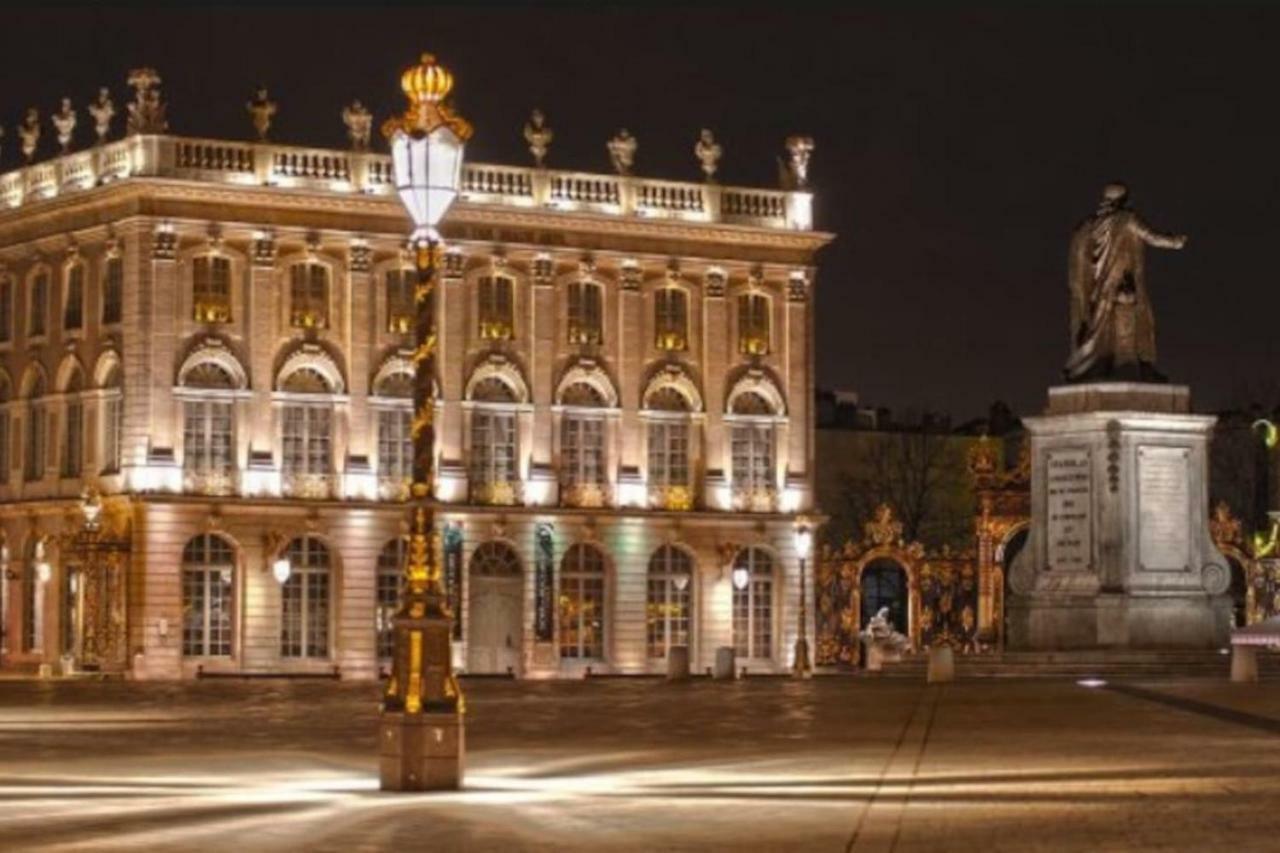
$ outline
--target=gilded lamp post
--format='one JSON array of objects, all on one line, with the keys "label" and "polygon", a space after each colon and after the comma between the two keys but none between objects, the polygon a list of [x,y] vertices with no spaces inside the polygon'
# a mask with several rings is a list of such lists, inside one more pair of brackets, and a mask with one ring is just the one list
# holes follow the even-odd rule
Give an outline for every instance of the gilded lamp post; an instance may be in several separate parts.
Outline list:
[{"label": "gilded lamp post", "polygon": [[382,790],[409,791],[456,789],[462,784],[464,751],[463,698],[451,667],[451,612],[436,555],[432,505],[434,440],[432,391],[434,372],[436,292],[434,278],[441,238],[436,228],[459,192],[464,144],[473,129],[444,103],[454,81],[450,72],[425,53],[418,64],[405,71],[400,82],[410,104],[403,115],[386,121],[382,131],[391,144],[395,187],[415,226],[410,237],[416,260],[413,449],[412,482],[409,499],[411,522],[401,606],[394,619],[393,668],[382,702],[380,741],[380,773]]}]

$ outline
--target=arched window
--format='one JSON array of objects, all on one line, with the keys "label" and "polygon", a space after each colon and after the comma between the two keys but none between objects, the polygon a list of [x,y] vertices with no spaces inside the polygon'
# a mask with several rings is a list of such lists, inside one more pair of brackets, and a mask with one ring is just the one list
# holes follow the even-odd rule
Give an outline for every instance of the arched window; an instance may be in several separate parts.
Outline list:
[{"label": "arched window", "polygon": [[393,334],[407,334],[412,330],[414,319],[415,297],[414,293],[415,281],[414,271],[406,268],[390,268],[384,274],[384,285],[387,317],[386,330]]},{"label": "arched window", "polygon": [[737,299],[738,309],[739,352],[749,355],[764,355],[770,351],[771,326],[770,321],[770,300],[766,295],[758,293],[743,293]]},{"label": "arched window", "polygon": [[508,276],[486,276],[479,279],[477,295],[478,299],[479,335],[483,340],[505,340],[514,337],[514,281]]},{"label": "arched window", "polygon": [[83,378],[80,370],[75,370],[63,390],[65,397],[65,412],[60,473],[63,478],[77,478],[82,474],[84,449],[84,421]]},{"label": "arched window", "polygon": [[11,277],[5,276],[0,278],[0,343],[7,343],[12,340],[13,332],[13,310],[14,284]]},{"label": "arched window", "polygon": [[380,492],[386,498],[400,498],[411,477],[413,453],[411,428],[413,411],[412,406],[413,376],[406,372],[387,373],[375,386],[374,393],[376,400],[373,404],[377,419],[378,472]]},{"label": "arched window", "polygon": [[85,267],[83,263],[77,262],[68,266],[65,271],[66,282],[64,292],[63,315],[63,330],[68,331],[79,331],[83,326],[83,316]]},{"label": "arched window", "polygon": [[237,381],[223,366],[213,361],[204,361],[188,369],[183,378],[183,388],[191,391],[190,395],[183,394],[183,433],[184,439],[183,464],[187,488],[200,492],[220,494],[229,492],[233,487],[235,418],[232,393],[237,387]]},{"label": "arched window", "polygon": [[596,388],[585,382],[576,382],[563,390],[561,401],[565,408],[561,419],[560,476],[566,502],[572,505],[602,505],[602,490],[606,483],[606,426],[604,414],[605,400]]},{"label": "arched window", "polygon": [[776,436],[773,407],[763,396],[752,391],[744,391],[733,399],[731,430],[731,485],[735,509],[769,511],[776,509],[776,483],[775,456]]},{"label": "arched window", "polygon": [[767,659],[773,656],[773,623],[774,567],[772,557],[760,548],[747,548],[740,551],[735,559],[732,574],[733,590],[733,636],[736,655],[744,659]]},{"label": "arched window", "polygon": [[560,657],[568,659],[603,659],[606,615],[605,582],[605,558],[599,549],[591,545],[577,544],[569,548],[562,561],[559,606],[559,635]]},{"label": "arched window", "polygon": [[101,474],[117,474],[121,470],[122,456],[123,424],[124,409],[121,382],[121,368],[117,365],[111,369],[103,383],[104,400],[102,421],[103,439],[103,457]]},{"label": "arched window", "polygon": [[301,537],[291,541],[285,551],[291,570],[288,579],[282,586],[281,656],[288,657],[324,658],[329,654],[331,559],[328,547],[318,539],[311,537]]},{"label": "arched window", "polygon": [[230,656],[232,647],[232,623],[235,571],[234,549],[226,539],[213,534],[202,534],[190,540],[184,548],[182,562],[183,628],[183,655],[188,656]]},{"label": "arched window", "polygon": [[691,483],[690,460],[690,429],[689,404],[685,397],[673,387],[661,387],[649,395],[645,405],[648,410],[647,436],[648,450],[648,482],[659,504],[678,508],[679,496],[687,502]]},{"label": "arched window", "polygon": [[225,256],[210,254],[195,257],[192,262],[193,282],[192,288],[194,320],[199,323],[226,323],[231,321],[232,307],[231,284],[231,261]]},{"label": "arched window", "polygon": [[10,453],[11,427],[11,415],[10,411],[11,395],[11,387],[7,377],[0,373],[0,485],[8,484],[12,465]]},{"label": "arched window", "polygon": [[490,376],[475,384],[470,397],[476,405],[471,413],[469,474],[471,498],[476,503],[510,504],[515,502],[515,487],[517,480],[517,440],[515,404],[517,399],[510,386],[498,377]]},{"label": "arched window", "polygon": [[568,339],[570,344],[602,344],[603,312],[603,288],[597,283],[585,281],[570,282],[567,289],[568,307]]},{"label": "arched window", "polygon": [[30,383],[26,394],[27,404],[23,470],[25,482],[35,482],[43,479],[46,467],[48,415],[44,399],[46,392],[45,380],[42,374],[36,373]]},{"label": "arched window", "polygon": [[666,351],[680,351],[687,349],[688,321],[688,297],[686,292],[678,287],[663,287],[654,291],[655,345],[658,349]]},{"label": "arched window", "polygon": [[113,254],[107,258],[103,273],[102,320],[103,325],[119,324],[122,320],[123,290],[123,259],[117,254]]},{"label": "arched window", "polygon": [[673,646],[688,646],[690,631],[690,608],[693,574],[693,560],[684,549],[665,544],[654,553],[649,561],[647,591],[647,654],[650,659],[665,659]]},{"label": "arched window", "polygon": [[400,605],[406,546],[404,538],[397,538],[386,544],[377,558],[375,585],[375,627],[377,654],[380,659],[391,659],[394,649],[394,617]]},{"label": "arched window", "polygon": [[290,266],[290,322],[292,326],[300,328],[327,328],[329,324],[329,269],[323,264],[302,262]]},{"label": "arched window", "polygon": [[49,310],[49,273],[45,270],[40,270],[31,281],[27,330],[28,337],[36,337],[45,336],[47,329],[47,318]]},{"label": "arched window", "polygon": [[[333,456],[333,407],[330,402],[311,399],[292,399],[284,405],[281,412],[282,434],[282,470],[285,493],[301,497],[328,497],[332,490]],[[312,367],[301,367],[290,374],[280,389],[288,394],[305,395],[332,394],[332,389],[324,376]]]}]

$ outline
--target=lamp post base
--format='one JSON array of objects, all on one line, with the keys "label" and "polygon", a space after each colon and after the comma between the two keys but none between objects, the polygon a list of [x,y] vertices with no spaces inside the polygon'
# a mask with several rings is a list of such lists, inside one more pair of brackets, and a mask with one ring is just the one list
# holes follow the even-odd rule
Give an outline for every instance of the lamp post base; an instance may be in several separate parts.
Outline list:
[{"label": "lamp post base", "polygon": [[807,639],[801,638],[796,641],[794,649],[794,658],[792,675],[797,678],[808,678],[812,677],[812,671],[809,654],[809,650]]},{"label": "lamp post base", "polygon": [[401,712],[383,712],[380,723],[380,788],[384,791],[433,791],[458,790],[462,785],[465,747],[463,717],[458,712],[408,714]]}]

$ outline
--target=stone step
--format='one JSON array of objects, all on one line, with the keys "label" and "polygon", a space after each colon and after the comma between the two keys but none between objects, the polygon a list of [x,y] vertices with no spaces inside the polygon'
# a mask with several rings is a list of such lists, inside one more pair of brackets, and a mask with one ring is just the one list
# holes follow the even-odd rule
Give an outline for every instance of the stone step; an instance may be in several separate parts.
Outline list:
[{"label": "stone step", "polygon": [[[1010,652],[981,655],[958,655],[955,660],[957,678],[1074,678],[1095,677],[1116,679],[1227,678],[1230,671],[1230,655],[1213,651],[1101,650],[1087,650],[1076,652]],[[898,662],[886,663],[881,673],[860,673],[870,677],[901,678],[923,678],[927,668],[927,656],[912,655]],[[1280,681],[1280,652],[1261,652],[1258,659],[1260,679]]]}]

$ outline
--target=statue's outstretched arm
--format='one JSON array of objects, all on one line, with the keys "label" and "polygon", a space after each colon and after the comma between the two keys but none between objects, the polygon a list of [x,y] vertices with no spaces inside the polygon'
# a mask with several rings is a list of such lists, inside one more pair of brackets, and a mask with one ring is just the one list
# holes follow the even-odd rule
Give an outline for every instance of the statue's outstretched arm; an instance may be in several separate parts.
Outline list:
[{"label": "statue's outstretched arm", "polygon": [[1147,244],[1157,248],[1174,249],[1182,249],[1187,241],[1186,235],[1169,235],[1158,232],[1152,229],[1135,216],[1131,221],[1133,229]]}]

